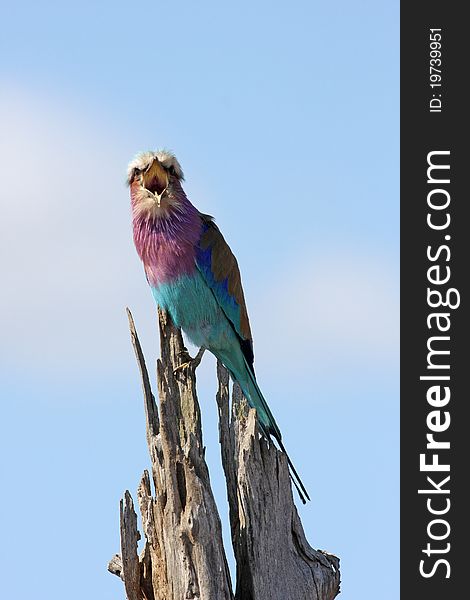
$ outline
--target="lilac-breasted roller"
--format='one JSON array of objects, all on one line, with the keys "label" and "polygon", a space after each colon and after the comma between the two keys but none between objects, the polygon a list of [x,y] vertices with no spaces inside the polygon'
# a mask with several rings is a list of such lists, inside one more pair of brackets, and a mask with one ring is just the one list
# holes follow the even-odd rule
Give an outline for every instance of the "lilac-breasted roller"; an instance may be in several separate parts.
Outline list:
[{"label": "lilac-breasted roller", "polygon": [[211,216],[200,213],[188,199],[182,187],[183,173],[180,165],[174,155],[166,151],[140,153],[129,163],[128,172],[132,211],[133,236],[137,251],[143,263],[147,279],[157,304],[169,313],[175,325],[183,330],[192,343],[199,347],[208,349],[225,365],[234,380],[238,382],[250,406],[256,409],[260,429],[267,439],[273,436],[287,456],[294,482],[304,503],[309,496],[283,446],[280,430],[257,384],[253,367],[254,354],[249,320],[237,261]]}]

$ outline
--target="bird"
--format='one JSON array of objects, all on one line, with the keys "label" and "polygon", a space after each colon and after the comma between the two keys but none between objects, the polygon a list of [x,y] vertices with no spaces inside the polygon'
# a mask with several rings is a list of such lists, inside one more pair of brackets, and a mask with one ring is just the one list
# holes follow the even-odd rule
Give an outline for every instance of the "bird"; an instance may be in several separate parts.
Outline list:
[{"label": "bird", "polygon": [[303,503],[310,498],[283,444],[280,430],[257,382],[253,365],[254,361],[253,343],[250,325],[238,263],[212,216],[202,213],[190,202],[183,189],[184,174],[180,164],[174,154],[167,150],[139,152],[129,163],[127,171],[127,183],[130,189],[133,237],[136,250],[142,262],[147,280],[157,305],[168,313],[176,327],[181,328],[191,342],[202,350],[207,349],[227,368],[233,380],[238,383],[251,408],[255,408],[260,431],[267,440],[275,439],[288,461],[291,478]]}]

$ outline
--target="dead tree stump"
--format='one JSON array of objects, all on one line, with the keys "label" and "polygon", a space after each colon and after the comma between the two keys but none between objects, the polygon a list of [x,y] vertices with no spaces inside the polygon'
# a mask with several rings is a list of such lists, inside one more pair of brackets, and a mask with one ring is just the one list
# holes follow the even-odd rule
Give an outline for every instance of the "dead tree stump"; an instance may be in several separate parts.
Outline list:
[{"label": "dead tree stump", "polygon": [[[138,557],[137,546],[140,535],[137,528],[137,518],[130,493],[125,491],[120,510],[121,554],[113,557],[108,566],[109,570],[123,579],[128,600],[222,600],[234,598],[222,538],[220,519],[211,489],[209,475],[204,456],[200,411],[196,393],[195,369],[193,365],[174,372],[182,361],[184,346],[181,335],[165,312],[159,311],[161,358],[157,362],[157,378],[160,406],[158,411],[152,392],[144,358],[130,311],[129,318],[132,341],[142,378],[148,446],[152,465],[152,478],[145,470],[137,494],[145,542],[143,551]],[[339,559],[325,552],[313,550],[306,540],[293,499],[286,456],[275,447],[259,436],[255,410],[249,410],[238,386],[234,386],[231,412],[228,371],[219,363],[217,370],[219,385],[217,396],[222,461],[226,479],[232,539],[237,567],[235,600],[332,600],[339,592]]]}]

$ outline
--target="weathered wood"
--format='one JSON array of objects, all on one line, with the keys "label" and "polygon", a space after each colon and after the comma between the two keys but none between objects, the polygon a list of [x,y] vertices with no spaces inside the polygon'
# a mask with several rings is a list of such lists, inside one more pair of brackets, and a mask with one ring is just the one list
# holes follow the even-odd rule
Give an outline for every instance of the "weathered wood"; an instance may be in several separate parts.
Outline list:
[{"label": "weathered wood", "polygon": [[307,542],[293,499],[287,460],[285,455],[259,435],[255,409],[249,409],[237,383],[233,386],[231,419],[230,410],[229,373],[219,362],[217,370],[219,385],[217,395],[219,414],[219,429],[223,467],[226,476],[232,538],[237,567],[235,600],[332,600],[339,592],[339,559],[325,552],[313,550]]},{"label": "weathered wood", "polygon": [[[200,413],[196,395],[196,379],[193,365],[175,372],[184,354],[184,346],[180,332],[174,328],[168,316],[160,310],[159,315],[161,358],[157,363],[157,376],[160,406],[158,411],[151,389],[144,358],[132,318],[129,312],[131,337],[141,374],[144,394],[147,440],[152,465],[153,495],[149,473],[145,472],[138,489],[138,498],[146,544],[140,560],[141,597],[158,600],[211,599],[229,600],[233,598],[229,572],[222,541],[221,525],[210,485],[209,474],[204,458]],[[132,570],[132,584],[128,588],[125,568],[123,568],[124,579],[129,600],[133,600],[135,575]]]},{"label": "weathered wood", "polygon": [[121,555],[119,554],[115,554],[109,562],[107,567],[109,572],[123,579],[122,570],[122,562]]},{"label": "weathered wood", "polygon": [[[157,361],[157,377],[160,411],[156,405],[132,316],[128,313],[132,341],[141,375],[144,398],[147,442],[152,466],[151,476],[145,470],[137,494],[145,542],[143,552],[137,557],[137,521],[129,491],[121,502],[121,556],[117,555],[109,562],[108,569],[123,579],[128,600],[230,600],[234,599],[222,539],[220,521],[211,488],[202,439],[201,416],[196,394],[195,368],[202,354],[186,368],[174,370],[187,359],[180,331],[175,329],[167,315],[159,310],[161,359]],[[238,386],[234,386],[231,413],[228,371],[219,364],[217,370],[219,385],[217,396],[222,462],[226,478],[232,536],[237,568],[236,600],[332,600],[339,592],[339,560],[334,556],[312,549],[307,542],[293,500],[286,456],[259,436],[255,411],[249,410]]]},{"label": "weathered wood", "polygon": [[120,502],[120,521],[121,543],[122,571],[122,576],[124,583],[128,600],[142,600],[142,595],[140,583],[140,566],[137,551],[137,547],[140,536],[137,527],[137,518],[130,493],[126,491],[124,497]]}]

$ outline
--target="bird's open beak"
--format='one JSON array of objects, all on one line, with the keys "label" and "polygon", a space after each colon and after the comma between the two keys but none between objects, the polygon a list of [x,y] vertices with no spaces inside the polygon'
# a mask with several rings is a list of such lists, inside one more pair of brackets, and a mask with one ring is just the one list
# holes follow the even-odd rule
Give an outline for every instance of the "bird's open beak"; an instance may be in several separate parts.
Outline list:
[{"label": "bird's open beak", "polygon": [[169,181],[167,173],[165,169],[164,169],[156,158],[149,167],[143,174],[143,186],[159,200],[160,200],[162,194],[167,188]]}]

